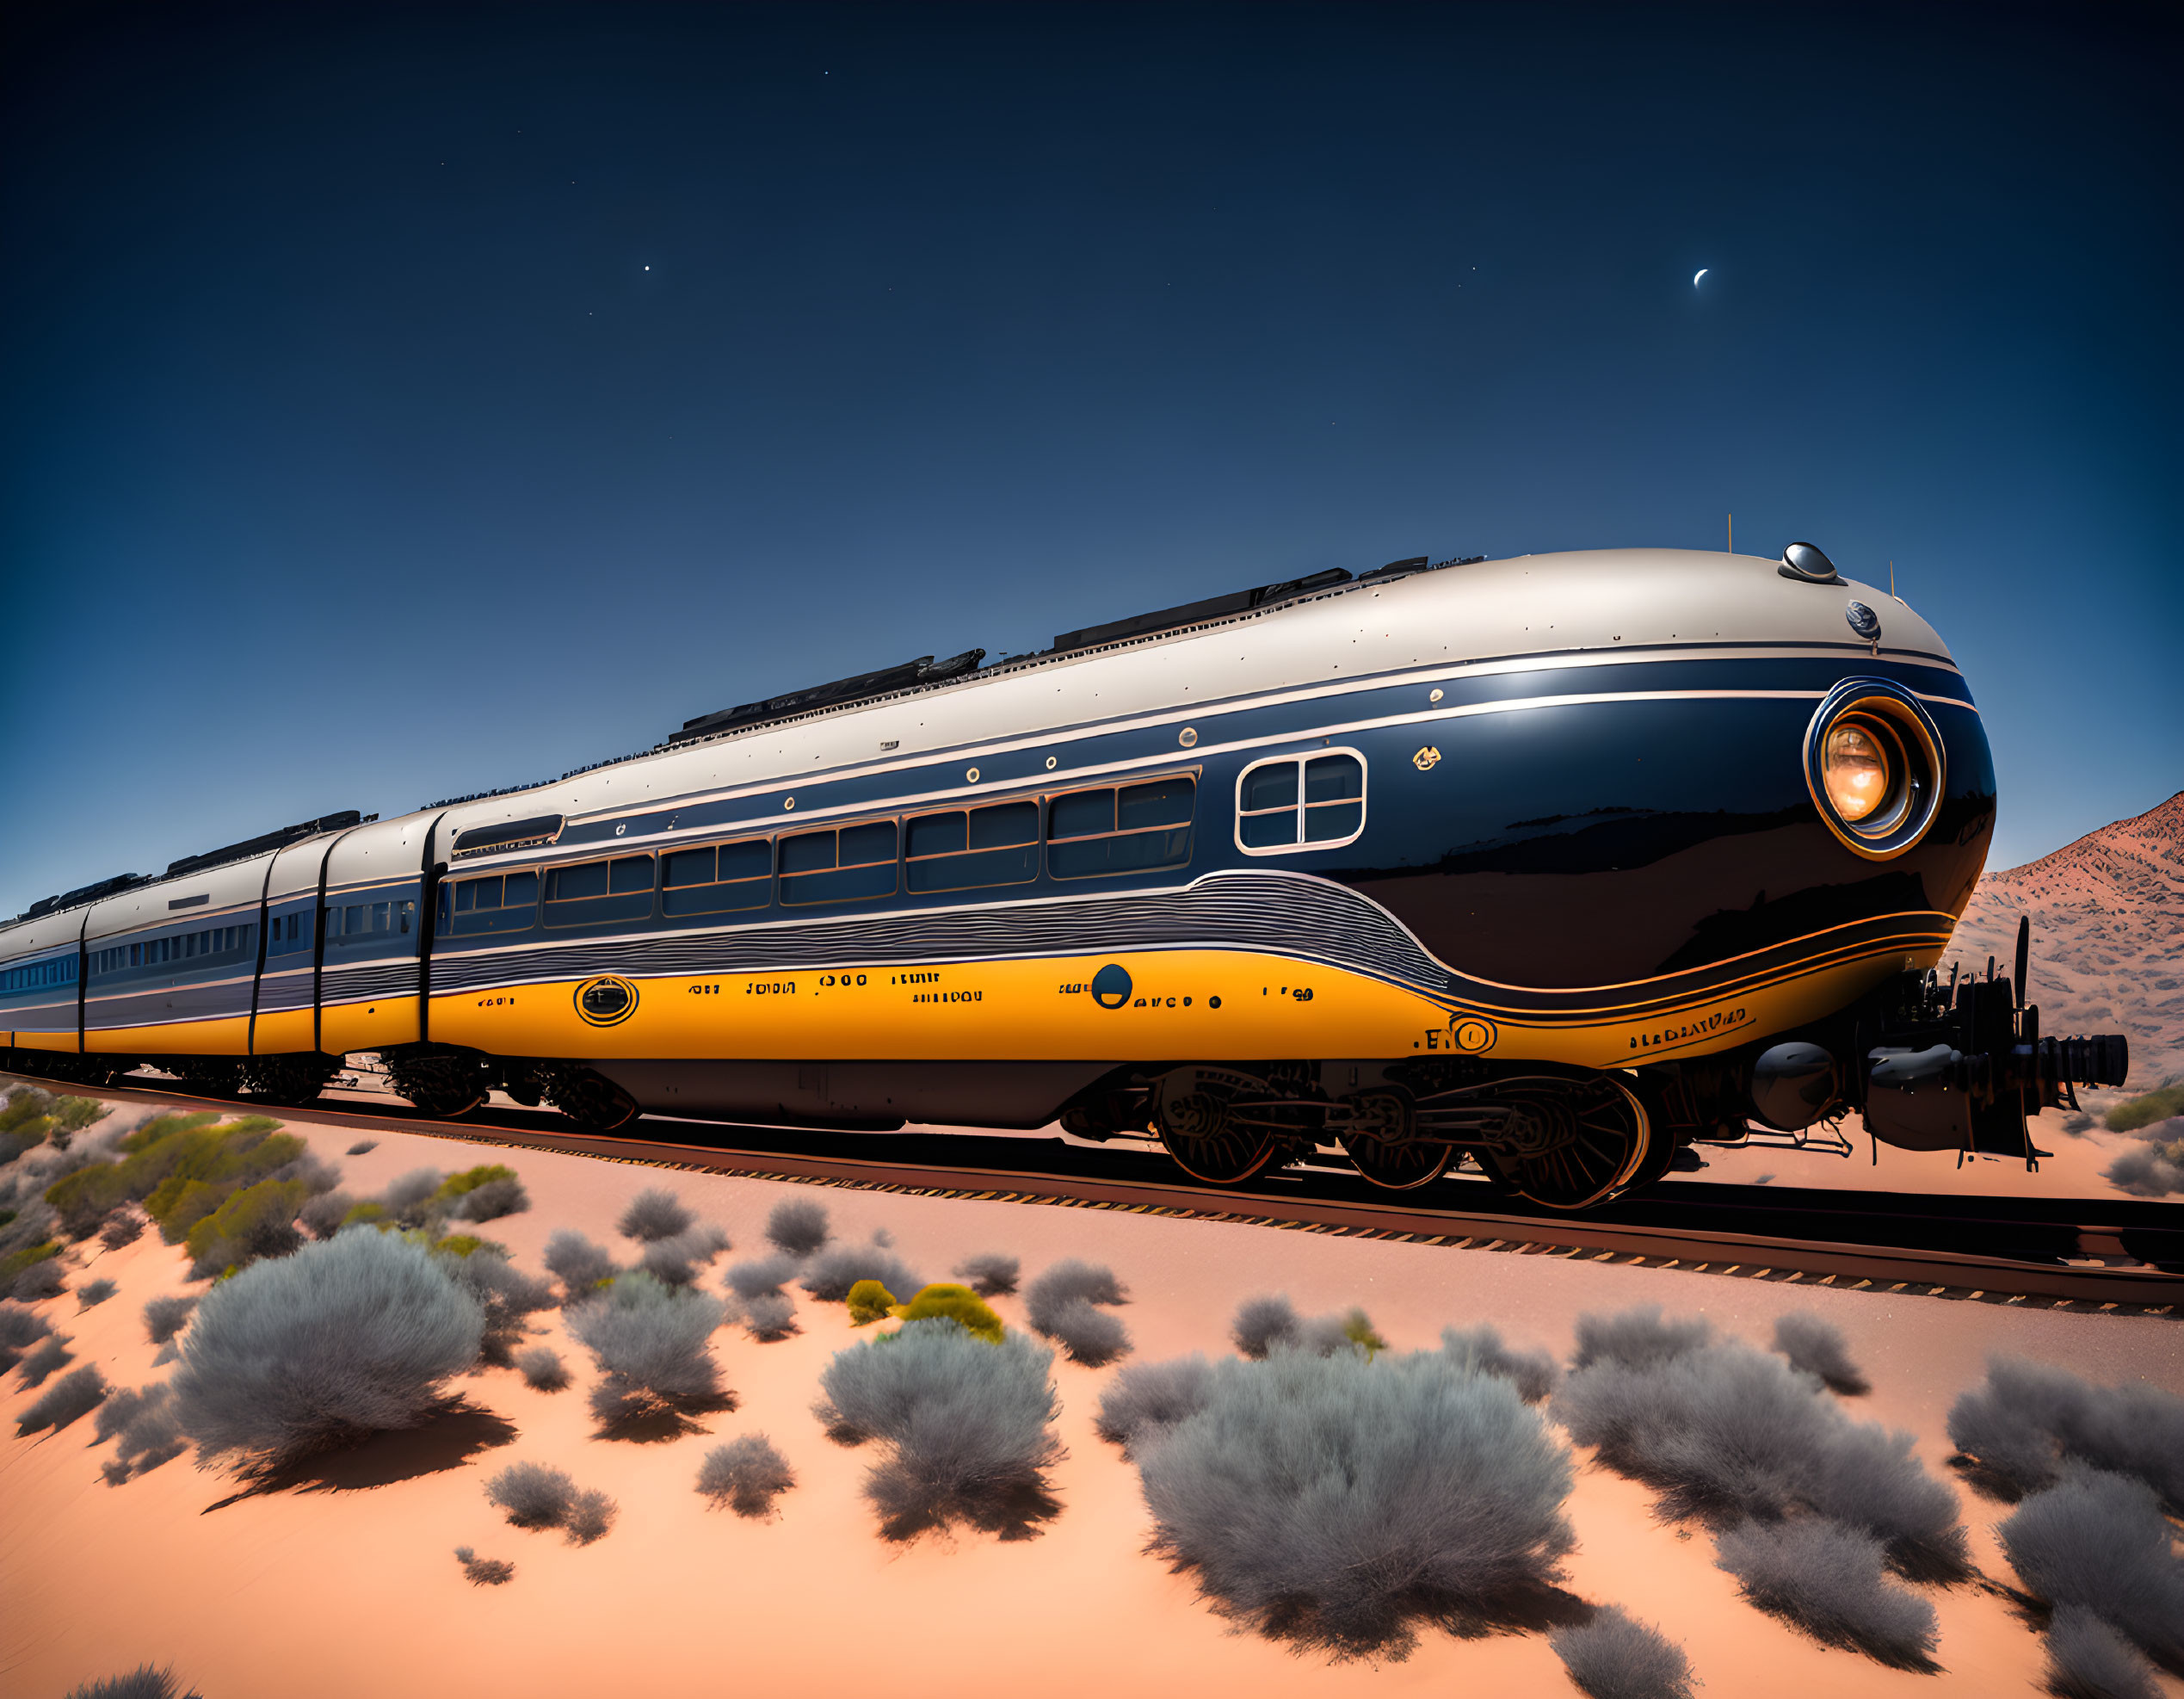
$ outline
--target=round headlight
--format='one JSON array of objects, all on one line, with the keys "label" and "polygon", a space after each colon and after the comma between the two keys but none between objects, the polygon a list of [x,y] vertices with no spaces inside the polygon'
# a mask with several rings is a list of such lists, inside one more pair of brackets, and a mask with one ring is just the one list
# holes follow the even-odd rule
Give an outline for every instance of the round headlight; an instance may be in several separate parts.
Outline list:
[{"label": "round headlight", "polygon": [[1908,850],[1923,837],[1936,817],[1945,788],[1944,748],[1939,730],[1922,701],[1903,687],[1885,679],[1845,679],[1829,693],[1807,727],[1804,758],[1809,789],[1825,824],[1839,840],[1866,859],[1885,860]]},{"label": "round headlight", "polygon": [[1858,723],[1837,723],[1826,734],[1823,757],[1823,782],[1829,800],[1847,823],[1864,821],[1882,806],[1891,788],[1891,763],[1872,732]]}]

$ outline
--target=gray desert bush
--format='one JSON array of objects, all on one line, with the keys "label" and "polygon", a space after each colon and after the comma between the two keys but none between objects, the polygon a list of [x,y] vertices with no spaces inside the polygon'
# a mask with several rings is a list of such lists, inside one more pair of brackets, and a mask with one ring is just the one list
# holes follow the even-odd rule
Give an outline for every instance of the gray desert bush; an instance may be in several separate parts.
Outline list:
[{"label": "gray desert bush", "polygon": [[673,1238],[688,1231],[694,1223],[694,1217],[674,1193],[660,1187],[642,1190],[629,1204],[617,1223],[618,1231],[626,1238],[645,1243]]},{"label": "gray desert bush", "polygon": [[120,1676],[83,1683],[71,1690],[65,1699],[202,1699],[195,1689],[178,1694],[176,1680],[169,1668],[146,1665]]},{"label": "gray desert bush", "polygon": [[284,1258],[253,1263],[207,1294],[182,1343],[182,1364],[173,1381],[180,1425],[207,1460],[233,1455],[246,1467],[276,1468],[318,1449],[351,1443],[375,1431],[416,1427],[445,1405],[444,1382],[478,1360],[485,1320],[483,1307],[422,1245],[393,1233],[352,1230]]},{"label": "gray desert bush", "polygon": [[1213,1368],[1203,1356],[1195,1354],[1181,1359],[1134,1365],[1120,1371],[1104,1391],[1096,1411],[1095,1428],[1101,1437],[1131,1450],[1202,1410],[1212,1393]]},{"label": "gray desert bush", "polygon": [[108,1251],[120,1250],[142,1238],[147,1224],[145,1216],[137,1208],[125,1208],[115,1211],[101,1227],[99,1236],[101,1245]]},{"label": "gray desert bush", "polygon": [[1508,1347],[1491,1325],[1480,1325],[1468,1330],[1445,1329],[1441,1336],[1441,1350],[1466,1368],[1508,1381],[1526,1404],[1539,1404],[1553,1392],[1560,1377],[1553,1356],[1544,1351],[1519,1351]]},{"label": "gray desert bush", "polygon": [[65,1273],[58,1256],[41,1258],[20,1270],[15,1276],[5,1295],[20,1301],[37,1302],[59,1295],[65,1288]]},{"label": "gray desert bush", "polygon": [[602,1378],[592,1394],[592,1409],[602,1423],[615,1424],[651,1411],[717,1407],[721,1396],[719,1372],[707,1342],[725,1313],[719,1300],[689,1288],[669,1288],[641,1271],[618,1276],[604,1292],[567,1312],[569,1331],[591,1352]]},{"label": "gray desert bush", "polygon": [[564,1283],[564,1303],[573,1304],[591,1297],[603,1282],[614,1277],[619,1270],[609,1252],[573,1229],[558,1229],[550,1237],[543,1257],[546,1268]]},{"label": "gray desert bush", "polygon": [[1588,1622],[1555,1628],[1547,1638],[1575,1686],[1589,1699],[1691,1699],[1694,1683],[1689,1664],[1681,1648],[1650,1625],[1641,1623],[1616,1606],[1601,1607]]},{"label": "gray desert bush", "polygon": [[0,1302],[0,1374],[14,1367],[32,1347],[52,1333],[51,1324],[44,1316],[23,1306],[10,1302]]},{"label": "gray desert bush", "polygon": [[1068,1259],[1052,1267],[1030,1283],[1026,1292],[1027,1317],[1033,1330],[1060,1344],[1070,1359],[1089,1367],[1101,1367],[1127,1353],[1131,1347],[1128,1332],[1118,1319],[1095,1307],[1126,1303],[1126,1294],[1109,1269],[1076,1259]]},{"label": "gray desert bush", "polygon": [[2056,1607],[2076,1606],[2094,1612],[2173,1673],[2184,1675],[2184,1565],[2172,1551],[2174,1535],[2154,1492],[2141,1480],[2072,1465],[2054,1486],[2027,1498],[1996,1529],[2005,1555],[2030,1593]]},{"label": "gray desert bush", "polygon": [[746,1301],[762,1295],[775,1294],[794,1276],[801,1264],[799,1259],[784,1251],[763,1257],[732,1264],[725,1272],[725,1282],[741,1299]]},{"label": "gray desert bush", "polygon": [[763,1518],[771,1513],[776,1497],[796,1485],[793,1473],[784,1457],[764,1434],[750,1434],[710,1450],[705,1457],[698,1480],[697,1491],[713,1500],[716,1508],[726,1506],[745,1518]]},{"label": "gray desert bush", "polygon": [[1021,1266],[1016,1257],[1000,1253],[980,1253],[966,1258],[953,1271],[982,1299],[1014,1294],[1018,1288]]},{"label": "gray desert bush", "polygon": [[68,1336],[56,1334],[47,1339],[23,1360],[22,1368],[22,1387],[26,1389],[37,1387],[73,1359],[74,1354],[68,1345]]},{"label": "gray desert bush", "polygon": [[1276,1345],[1296,1344],[1303,1322],[1286,1295],[1274,1294],[1249,1298],[1239,1308],[1232,1324],[1231,1337],[1238,1352],[1248,1360],[1263,1360]]},{"label": "gray desert bush", "polygon": [[458,1219],[481,1223],[500,1219],[530,1209],[530,1200],[519,1178],[511,1174],[486,1181],[458,1195],[449,1213]]},{"label": "gray desert bush", "polygon": [[181,1354],[178,1344],[170,1340],[161,1347],[153,1358],[153,1368],[164,1367],[179,1361]]},{"label": "gray desert bush", "polygon": [[196,1294],[175,1294],[157,1297],[147,1301],[143,1309],[143,1316],[151,1344],[163,1344],[174,1338],[188,1322],[200,1301]]},{"label": "gray desert bush", "polygon": [[2087,1381],[2061,1368],[2000,1355],[1989,1360],[1987,1381],[1959,1396],[1948,1413],[1948,1433],[1976,1483],[1995,1495],[2010,1498],[2051,1486],[2072,1461],[2142,1480],[2158,1495],[2171,1515],[2184,1516],[2184,1399],[2142,1382],[2111,1387]]},{"label": "gray desert bush", "polygon": [[838,1443],[882,1441],[889,1455],[867,1476],[866,1492],[879,1514],[883,1537],[903,1541],[929,1530],[961,1523],[1009,1538],[1022,1538],[1057,1511],[1044,1473],[1063,1454],[1051,1426],[1059,1409],[1049,1350],[1014,1332],[996,1345],[977,1338],[950,1319],[906,1321],[898,1331],[837,1353],[823,1374],[818,1417]]},{"label": "gray desert bush", "polygon": [[98,1368],[87,1364],[64,1375],[17,1416],[18,1438],[45,1429],[59,1431],[94,1409],[108,1397],[108,1388]]},{"label": "gray desert bush", "polygon": [[707,1266],[731,1245],[728,1235],[715,1226],[697,1225],[673,1236],[645,1242],[639,1257],[639,1267],[663,1283],[675,1286],[691,1285],[701,1269]]},{"label": "gray desert bush", "polygon": [[473,1585],[500,1585],[513,1579],[515,1571],[513,1563],[505,1560],[478,1558],[471,1546],[459,1546],[453,1552],[463,1568],[466,1578]]},{"label": "gray desert bush", "polygon": [[768,1215],[764,1237],[783,1253],[801,1260],[824,1247],[830,1235],[828,1213],[824,1206],[810,1199],[793,1198],[778,1202]]},{"label": "gray desert bush", "polygon": [[108,1301],[119,1292],[118,1283],[110,1278],[102,1277],[86,1283],[76,1290],[80,1310],[86,1310]]},{"label": "gray desert bush", "polygon": [[1935,1613],[1927,1600],[1888,1580],[1882,1543],[1863,1532],[1815,1517],[1784,1522],[1745,1521],[1717,1536],[1717,1565],[1735,1576],[1744,1596],[1760,1609],[1792,1622],[1823,1643],[1854,1649],[1898,1667],[1930,1671],[1939,1630]]},{"label": "gray desert bush", "polygon": [[[2184,1191],[2184,1134],[2165,1146],[2137,1149],[2121,1153],[2104,1171],[2105,1178],[2128,1195],[2157,1200]],[[2178,1124],[2173,1121],[2163,1125],[2174,1127]]]},{"label": "gray desert bush", "polygon": [[863,1280],[874,1280],[891,1293],[908,1294],[921,1290],[925,1283],[885,1247],[876,1245],[838,1245],[817,1252],[807,1264],[801,1284],[809,1295],[822,1301],[836,1302],[845,1301],[851,1288]]},{"label": "gray desert bush", "polygon": [[551,1392],[565,1389],[571,1382],[571,1376],[558,1353],[548,1346],[538,1345],[515,1354],[514,1363],[529,1386],[537,1390]]},{"label": "gray desert bush", "polygon": [[372,1139],[364,1139],[355,1143],[348,1148],[346,1154],[353,1158],[368,1154],[378,1147],[378,1140]]},{"label": "gray desert bush", "polygon": [[565,1529],[570,1542],[581,1546],[591,1544],[608,1533],[618,1513],[617,1503],[602,1491],[589,1488],[577,1493],[571,1504]]},{"label": "gray desert bush", "polygon": [[297,1214],[297,1220],[316,1239],[329,1239],[337,1233],[360,1201],[345,1190],[335,1189],[320,1193],[305,1200]]},{"label": "gray desert bush", "polygon": [[446,1176],[440,1171],[428,1167],[412,1171],[389,1183],[377,1200],[389,1216],[406,1226],[423,1226],[428,1214],[426,1206],[435,1199]]},{"label": "gray desert bush", "polygon": [[95,1431],[95,1445],[112,1437],[116,1438],[115,1455],[102,1467],[107,1483],[117,1486],[161,1466],[188,1449],[172,1407],[170,1387],[160,1382],[141,1389],[117,1392],[102,1406]]},{"label": "gray desert bush", "polygon": [[2046,1640],[2047,1666],[2045,1671],[2048,1690],[2064,1699],[2159,1699],[2152,1668],[2134,1646],[2093,1611],[2080,1606],[2063,1605],[2053,1611]]},{"label": "gray desert bush", "polygon": [[484,1485],[488,1501],[504,1511],[509,1523],[521,1529],[541,1529],[564,1526],[579,1491],[572,1477],[565,1471],[534,1462],[515,1462],[503,1468]]},{"label": "gray desert bush", "polygon": [[742,1319],[751,1338],[761,1343],[774,1343],[799,1331],[793,1301],[784,1293],[763,1293],[742,1302]]},{"label": "gray desert bush", "polygon": [[1967,1572],[1969,1548],[1952,1489],[1924,1471],[1914,1455],[1915,1436],[1853,1421],[1816,1381],[1777,1358],[1731,1341],[1712,1342],[1704,1324],[1664,1324],[1651,1312],[1609,1318],[1579,1317],[1579,1362],[1554,1398],[1553,1412],[1579,1443],[1595,1446],[1606,1466],[1657,1489],[1664,1517],[1700,1518],[1719,1529],[1747,1517],[1770,1521],[1804,1510],[1864,1530],[1886,1543],[1891,1566],[1913,1579],[1950,1579]]},{"label": "gray desert bush", "polygon": [[1774,1350],[1796,1368],[1815,1377],[1831,1391],[1843,1396],[1862,1396],[1871,1390],[1870,1382],[1851,1358],[1844,1336],[1834,1325],[1811,1313],[1794,1313],[1778,1318],[1774,1331]]},{"label": "gray desert bush", "polygon": [[1246,1627],[1340,1659],[1408,1656],[1420,1617],[1476,1630],[1539,1609],[1575,1537],[1561,1511],[1574,1479],[1568,1451],[1508,1381],[1471,1370],[1438,1351],[1384,1356],[1377,1362],[1349,1350],[1325,1356],[1277,1348],[1262,1361],[1217,1362],[1205,1406],[1138,1449],[1135,1460],[1155,1530],[1149,1548],[1193,1577],[1216,1611]]},{"label": "gray desert bush", "polygon": [[502,1367],[512,1362],[515,1346],[526,1334],[526,1316],[555,1307],[557,1300],[549,1285],[515,1267],[503,1249],[492,1245],[450,1240],[435,1246],[435,1259],[453,1281],[478,1301],[484,1321],[480,1344],[481,1360]]}]

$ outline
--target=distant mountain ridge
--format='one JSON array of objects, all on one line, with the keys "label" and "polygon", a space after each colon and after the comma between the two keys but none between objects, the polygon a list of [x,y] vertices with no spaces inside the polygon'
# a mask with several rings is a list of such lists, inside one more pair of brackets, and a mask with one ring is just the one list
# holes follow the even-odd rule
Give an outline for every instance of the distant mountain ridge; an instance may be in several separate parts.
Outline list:
[{"label": "distant mountain ridge", "polygon": [[2019,914],[2032,916],[2031,1000],[2040,1009],[2042,1032],[2052,1035],[2101,1031],[2125,1033],[2132,1050],[2129,1093],[2143,1092],[2184,1073],[2184,791],[2144,814],[2108,825],[2032,863],[1985,874],[1978,883],[1952,942],[1950,955],[1968,970],[1983,972],[1990,952],[2005,973],[2013,956]]}]

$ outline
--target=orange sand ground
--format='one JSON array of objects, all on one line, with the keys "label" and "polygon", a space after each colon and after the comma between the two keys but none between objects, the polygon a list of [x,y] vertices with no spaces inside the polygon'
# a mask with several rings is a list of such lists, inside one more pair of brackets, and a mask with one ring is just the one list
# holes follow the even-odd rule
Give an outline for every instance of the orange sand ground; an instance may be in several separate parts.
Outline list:
[{"label": "orange sand ground", "polygon": [[[462,1389],[518,1430],[513,1443],[390,1485],[293,1491],[225,1504],[226,1481],[181,1459],[117,1489],[102,1484],[88,1417],[59,1435],[0,1442],[0,1693],[39,1699],[145,1660],[170,1664],[212,1699],[433,1691],[542,1699],[630,1690],[794,1696],[1175,1694],[1552,1694],[1573,1690],[1540,1636],[1459,1642],[1430,1630],[1408,1663],[1337,1666],[1228,1632],[1182,1579],[1140,1554],[1148,1529],[1133,1472],[1090,1426],[1106,1371],[1057,1362],[1067,1457],[1053,1477],[1064,1511],[1039,1539],[1008,1545],[978,1535],[890,1548],[859,1492],[867,1455],[829,1443],[809,1412],[823,1365],[855,1337],[842,1309],[798,1297],[804,1334],[767,1346],[725,1328],[714,1349],[742,1407],[706,1419],[711,1433],[652,1445],[594,1439],[583,1402],[589,1363],[549,1314],[540,1337],[564,1351],[578,1384],[558,1395],[531,1392],[511,1370],[481,1371]],[[534,1271],[550,1232],[572,1226],[606,1243],[628,1197],[663,1182],[756,1256],[767,1210],[789,1195],[824,1202],[842,1237],[891,1232],[898,1252],[929,1279],[981,1250],[1020,1255],[1027,1278],[1065,1255],[1108,1263],[1131,1288],[1134,1362],[1226,1349],[1226,1323],[1243,1297],[1280,1289],[1307,1313],[1361,1303],[1398,1349],[1431,1347],[1443,1325],[1492,1320],[1513,1342],[1568,1352],[1577,1313],[1655,1301],[1763,1344],[1777,1314],[1809,1308],[1839,1324],[1877,1387],[1856,1413],[1913,1430],[1930,1468],[1946,1461],[1945,1412],[1994,1350],[2021,1352],[2108,1382],[2136,1378],[2184,1393],[2184,1321],[2039,1312],[1097,1211],[796,1187],[517,1151],[533,1209],[486,1227]],[[2035,1694],[2039,1643],[2000,1601],[1971,1586],[1937,1595],[1943,1674],[1922,1677],[1816,1645],[1739,1602],[1706,1540],[1655,1524],[1644,1490],[1586,1467],[1568,1509],[1580,1536],[1569,1584],[1586,1597],[1621,1604],[1683,1643],[1710,1696]],[[139,1312],[150,1296],[184,1289],[182,1254],[151,1234],[71,1274],[117,1279],[120,1295],[82,1315],[69,1294],[40,1307],[119,1386],[155,1378]],[[555,1463],[620,1502],[614,1531],[587,1549],[507,1526],[482,1495],[487,1473],[517,1458]],[[692,1488],[707,1448],[754,1430],[770,1434],[801,1478],[771,1523],[711,1510]],[[358,1132],[291,1121],[361,1196],[416,1166],[464,1167],[496,1152],[389,1130],[365,1158],[342,1155]],[[451,1554],[459,1543],[518,1566],[508,1586],[472,1588]],[[2006,1576],[1991,1531],[2000,1509],[1965,1494],[1977,1563]],[[416,1465],[416,1442],[351,1458],[349,1479]],[[30,1400],[11,1375],[0,1387],[10,1418]]]}]

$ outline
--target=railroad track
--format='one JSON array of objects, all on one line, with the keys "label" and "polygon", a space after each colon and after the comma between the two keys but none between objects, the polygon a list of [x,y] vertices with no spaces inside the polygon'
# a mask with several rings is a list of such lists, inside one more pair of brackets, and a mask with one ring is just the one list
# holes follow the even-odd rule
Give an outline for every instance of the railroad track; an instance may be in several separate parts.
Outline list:
[{"label": "railroad track", "polygon": [[[1052,1137],[950,1134],[859,1134],[645,1116],[626,1136],[578,1133],[552,1112],[489,1106],[457,1121],[433,1121],[400,1100],[353,1091],[302,1111],[317,1121],[655,1165],[871,1189],[1131,1211],[1490,1251],[1675,1268],[1719,1276],[1985,1302],[2177,1316],[2184,1313],[2184,1210],[2129,1198],[2028,1200],[1665,1181],[1640,1195],[1575,1218],[1538,1210],[1474,1180],[1453,1176],[1413,1193],[1391,1194],[1342,1169],[1305,1164],[1229,1189],[1193,1184],[1156,1147],[1118,1140],[1102,1146]],[[105,1094],[125,1101],[235,1106],[234,1103],[146,1083],[114,1087]]]}]

